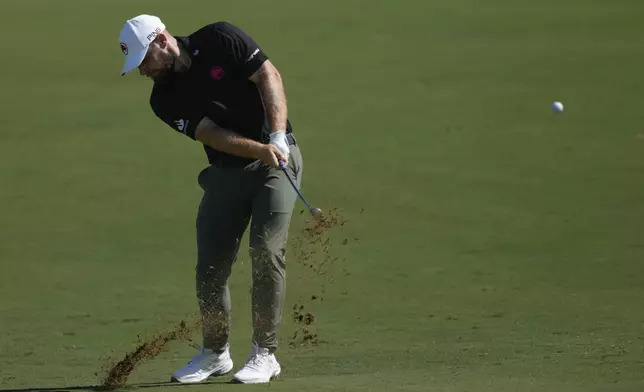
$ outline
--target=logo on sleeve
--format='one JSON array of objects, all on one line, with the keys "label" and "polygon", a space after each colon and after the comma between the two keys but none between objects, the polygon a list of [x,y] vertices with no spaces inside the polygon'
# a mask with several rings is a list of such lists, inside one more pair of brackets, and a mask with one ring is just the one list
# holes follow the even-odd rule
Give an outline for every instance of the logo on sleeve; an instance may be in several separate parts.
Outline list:
[{"label": "logo on sleeve", "polygon": [[122,42],[120,42],[120,47],[124,55],[128,55],[128,47],[126,43]]},{"label": "logo on sleeve", "polygon": [[220,107],[225,110],[228,110],[227,106],[222,103],[218,101],[212,101],[212,103]]},{"label": "logo on sleeve", "polygon": [[247,58],[246,62],[249,62],[259,53],[260,49],[258,48]]},{"label": "logo on sleeve", "polygon": [[185,121],[184,119],[174,121],[175,125],[176,124],[178,130],[184,133],[185,134],[187,130],[187,126],[189,121]]},{"label": "logo on sleeve", "polygon": [[222,79],[224,77],[225,73],[222,67],[218,66],[214,66],[210,71],[210,76],[212,80],[218,81]]}]

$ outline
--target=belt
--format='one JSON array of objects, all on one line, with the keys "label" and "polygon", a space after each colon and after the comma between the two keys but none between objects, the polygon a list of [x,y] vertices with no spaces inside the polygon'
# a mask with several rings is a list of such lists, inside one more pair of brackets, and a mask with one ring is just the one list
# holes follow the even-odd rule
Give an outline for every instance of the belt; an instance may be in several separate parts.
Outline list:
[{"label": "belt", "polygon": [[286,133],[286,138],[289,145],[297,145],[296,140],[293,134],[292,133],[288,133],[287,135]]}]

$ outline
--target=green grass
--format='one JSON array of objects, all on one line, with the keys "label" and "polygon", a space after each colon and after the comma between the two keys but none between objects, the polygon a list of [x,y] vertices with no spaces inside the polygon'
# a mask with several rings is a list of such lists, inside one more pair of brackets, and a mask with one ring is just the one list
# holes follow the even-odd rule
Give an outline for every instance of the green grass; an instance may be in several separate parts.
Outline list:
[{"label": "green grass", "polygon": [[[289,258],[288,305],[303,301],[317,316],[316,331],[324,343],[317,347],[290,348],[286,342],[297,326],[286,316],[281,332],[284,379],[262,387],[277,391],[638,391],[644,389],[644,140],[642,103],[644,56],[641,1],[558,0],[446,0],[279,2],[5,0],[0,18],[0,45],[3,49],[0,120],[0,389],[57,388],[95,385],[107,357],[120,358],[137,344],[137,335],[148,336],[194,312],[194,218],[200,193],[195,177],[206,161],[201,148],[156,120],[147,103],[151,83],[135,75],[120,78],[122,61],[117,36],[124,19],[143,12],[160,15],[174,34],[184,34],[214,20],[231,20],[251,33],[283,72],[296,133],[304,154],[304,192],[315,205],[341,208],[348,223],[334,233],[332,283],[314,275],[294,257]],[[243,252],[233,275],[233,358],[239,366],[249,350],[249,257]],[[173,342],[162,355],[138,369],[129,380],[134,384],[161,383],[194,353],[187,345]],[[185,390],[232,390],[223,380]],[[553,115],[549,104],[556,99],[567,105],[565,114]],[[305,217],[297,215],[291,234],[297,238]],[[307,300],[323,291],[324,302]]]}]

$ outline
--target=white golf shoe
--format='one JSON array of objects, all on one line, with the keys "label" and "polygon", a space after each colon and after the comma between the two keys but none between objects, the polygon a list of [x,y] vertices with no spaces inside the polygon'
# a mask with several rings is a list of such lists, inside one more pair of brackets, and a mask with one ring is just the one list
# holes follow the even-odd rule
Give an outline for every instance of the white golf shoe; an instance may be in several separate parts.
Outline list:
[{"label": "white golf shoe", "polygon": [[234,375],[233,382],[249,384],[267,383],[273,379],[277,378],[281,372],[281,368],[274,354],[270,353],[268,349],[258,347],[254,342],[253,344],[252,353],[246,364]]},{"label": "white golf shoe", "polygon": [[203,381],[212,376],[220,376],[229,373],[233,368],[233,362],[230,356],[229,348],[227,345],[225,351],[219,355],[208,349],[202,349],[201,353],[195,355],[187,365],[173,374],[171,380],[181,383],[198,383]]}]

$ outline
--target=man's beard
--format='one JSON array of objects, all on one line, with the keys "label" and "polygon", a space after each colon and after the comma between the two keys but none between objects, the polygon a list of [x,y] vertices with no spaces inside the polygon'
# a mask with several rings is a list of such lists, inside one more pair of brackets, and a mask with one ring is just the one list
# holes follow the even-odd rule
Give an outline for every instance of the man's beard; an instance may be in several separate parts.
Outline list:
[{"label": "man's beard", "polygon": [[157,73],[151,77],[154,81],[160,83],[168,81],[172,77],[175,72],[176,61],[177,59],[175,55],[170,53],[168,59],[164,62],[165,64],[164,68]]}]

